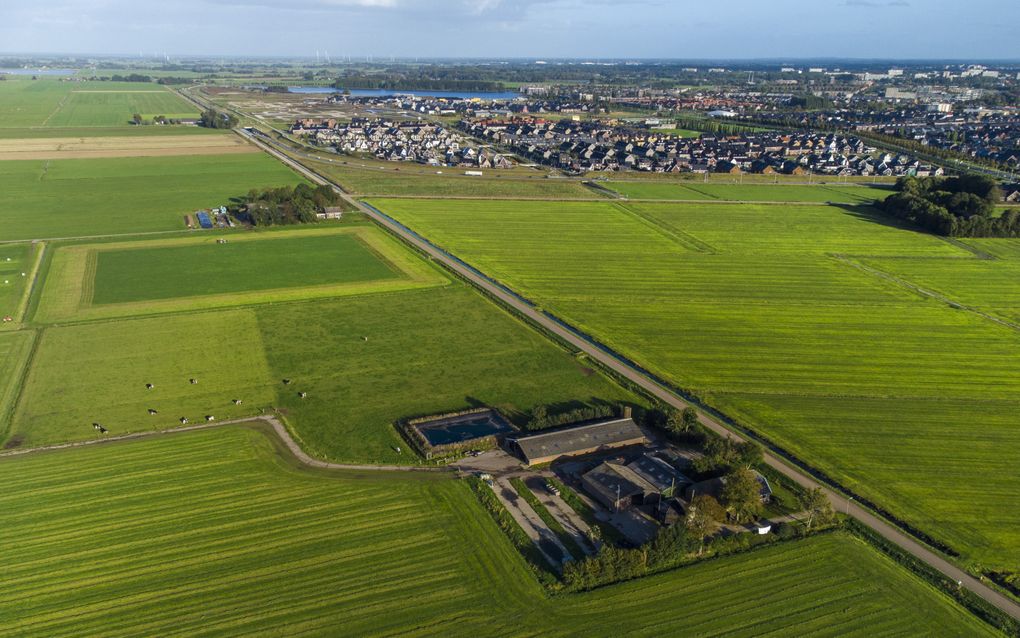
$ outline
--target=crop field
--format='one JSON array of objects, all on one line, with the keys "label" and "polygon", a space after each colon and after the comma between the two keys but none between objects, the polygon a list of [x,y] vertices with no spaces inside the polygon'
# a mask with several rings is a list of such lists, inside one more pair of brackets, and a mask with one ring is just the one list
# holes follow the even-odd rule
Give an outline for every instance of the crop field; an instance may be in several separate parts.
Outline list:
[{"label": "crop field", "polygon": [[0,138],[0,160],[23,160],[127,157],[154,157],[188,155],[219,155],[231,153],[255,153],[259,150],[238,136],[224,134],[220,135],[183,135],[67,137]]},{"label": "crop field", "polygon": [[[1020,463],[1020,434],[1015,415],[1020,413],[1020,331],[923,295],[861,265],[874,262],[897,264],[928,257],[942,269],[969,268],[978,261],[973,253],[953,243],[892,225],[862,209],[818,206],[731,206],[711,204],[645,204],[376,200],[382,210],[605,343],[742,422],[882,506],[984,565],[1020,571],[1020,513],[1008,503],[1020,490],[1020,475],[1007,469]],[[1009,284],[1007,275],[988,280],[987,299]]]},{"label": "crop field", "polygon": [[56,248],[34,319],[39,322],[98,319],[315,298],[353,295],[447,284],[449,280],[427,264],[411,255],[390,237],[370,225],[344,225],[282,230],[253,234],[230,234],[227,244],[216,244],[217,235],[199,233],[183,238],[67,245]]},{"label": "crop field", "polygon": [[231,198],[243,195],[253,188],[297,184],[301,179],[281,164],[262,154],[241,154],[173,157],[8,161],[0,162],[0,190],[5,194],[0,210],[0,241],[58,237],[72,237],[174,230],[184,230],[183,215],[202,207],[227,204]]},{"label": "crop field", "polygon": [[820,185],[756,184],[752,185],[703,183],[694,181],[681,183],[660,181],[629,182],[625,181],[609,181],[601,184],[632,199],[712,200],[733,201],[791,202],[825,203],[830,202],[853,204],[869,203],[888,195],[891,191],[880,188],[852,185]]},{"label": "crop field", "polygon": [[261,430],[233,427],[0,460],[0,523],[5,586],[0,591],[0,636],[102,635],[110,637],[133,635],[450,635],[724,635],[992,635],[988,629],[943,596],[855,539],[836,533],[788,543],[578,595],[549,598],[464,483],[439,477],[314,471],[296,467]]},{"label": "crop field", "polygon": [[[248,309],[219,312],[111,322],[100,322],[45,329],[38,338],[39,342],[13,420],[11,438],[24,448],[100,437],[91,424],[102,423],[113,435],[178,426],[180,416],[199,423],[208,414],[220,419],[258,413],[258,408],[272,405],[274,392],[254,313]],[[242,405],[233,405],[233,399],[243,400]],[[159,414],[149,415],[147,409],[155,409]]]},{"label": "crop field", "polygon": [[[272,377],[293,379],[293,385],[281,391],[278,402],[305,449],[312,454],[332,460],[407,463],[416,461],[392,425],[398,419],[460,410],[480,403],[498,407],[519,423],[527,420],[527,412],[538,404],[550,405],[550,413],[599,402],[638,402],[636,398],[460,284],[445,287],[315,302],[258,307],[256,312]],[[308,392],[307,398],[298,397],[297,390]]]},{"label": "crop field", "polygon": [[158,85],[145,83],[81,82],[70,83],[47,79],[39,80],[16,79],[4,81],[0,87],[0,126],[7,128],[40,127],[95,127],[128,125],[133,114],[137,113],[150,118],[155,115],[183,117],[195,117],[199,114],[194,107],[170,90]]}]

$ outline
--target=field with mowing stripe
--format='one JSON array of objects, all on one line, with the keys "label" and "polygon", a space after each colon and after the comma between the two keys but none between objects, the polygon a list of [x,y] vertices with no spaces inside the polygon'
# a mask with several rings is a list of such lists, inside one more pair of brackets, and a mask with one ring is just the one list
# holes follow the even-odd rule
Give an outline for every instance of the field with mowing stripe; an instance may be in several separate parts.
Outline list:
[{"label": "field with mowing stripe", "polygon": [[740,421],[980,564],[1020,572],[1020,513],[1008,503],[1020,490],[1020,476],[1006,468],[1020,464],[1020,400],[1020,332],[917,292],[861,265],[933,262],[943,269],[1002,266],[1006,274],[987,278],[987,290],[975,294],[1009,300],[1010,262],[985,262],[958,245],[888,224],[864,210],[817,206],[732,206],[709,204],[462,202],[375,200],[374,205],[610,346]]},{"label": "field with mowing stripe", "polygon": [[26,331],[0,333],[0,440],[5,439],[14,405],[14,400],[18,390],[18,382],[26,364],[34,333]]},{"label": "field with mowing stripe", "polygon": [[258,153],[257,148],[235,135],[126,135],[128,136],[0,138],[0,161],[21,160],[127,157],[153,157],[187,155],[221,155],[231,153]]},{"label": "field with mowing stripe", "polygon": [[280,163],[260,153],[193,157],[164,157],[11,161],[0,162],[0,189],[4,194],[4,205],[0,213],[0,241],[55,237],[75,237],[108,234],[123,234],[184,229],[183,215],[201,207],[227,204],[230,198],[243,195],[251,188],[297,184],[301,179]]},{"label": "field with mowing stripe", "polygon": [[4,586],[0,592],[0,636],[127,635],[438,635],[450,636],[685,635],[993,635],[953,603],[860,542],[838,533],[788,543],[579,595],[548,598],[464,483],[436,477],[312,471],[295,467],[261,431],[235,427],[0,460],[0,528]]},{"label": "field with mowing stripe", "polygon": [[[221,419],[258,413],[259,408],[273,405],[274,394],[255,316],[249,309],[161,318],[102,322],[47,329],[40,333],[38,346],[14,417],[11,437],[25,447],[97,438],[92,422],[99,422],[115,434],[178,426],[181,416],[200,423],[207,414]],[[236,397],[244,402],[240,406],[231,403]],[[159,411],[155,416],[147,414],[149,408]],[[152,383],[155,387],[148,391],[145,384]],[[192,377],[199,381],[193,386],[189,381]]]},{"label": "field with mowing stripe", "polygon": [[447,284],[449,280],[428,264],[414,257],[393,239],[371,225],[345,223],[341,225],[324,225],[301,229],[229,235],[228,244],[216,244],[216,235],[201,233],[167,239],[63,245],[55,249],[34,321],[45,323],[142,315],[399,290]]},{"label": "field with mowing stripe", "polygon": [[867,203],[886,196],[892,191],[885,189],[851,185],[779,185],[757,184],[753,185],[704,183],[694,181],[684,182],[646,181],[642,182],[610,181],[601,184],[632,199],[718,200],[727,201],[798,202],[811,202],[818,203],[833,202],[854,204]]}]

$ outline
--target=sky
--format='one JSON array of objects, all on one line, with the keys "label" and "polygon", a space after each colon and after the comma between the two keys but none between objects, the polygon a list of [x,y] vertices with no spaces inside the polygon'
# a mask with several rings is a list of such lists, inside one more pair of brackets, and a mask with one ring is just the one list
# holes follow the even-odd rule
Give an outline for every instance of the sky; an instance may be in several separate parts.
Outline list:
[{"label": "sky", "polygon": [[559,58],[791,59],[821,57],[903,59],[1020,59],[1016,28],[1020,21],[1020,0],[565,0],[173,0],[167,3],[118,0],[0,0],[0,53],[162,54],[185,55],[314,56],[317,49],[333,56],[422,57]]}]

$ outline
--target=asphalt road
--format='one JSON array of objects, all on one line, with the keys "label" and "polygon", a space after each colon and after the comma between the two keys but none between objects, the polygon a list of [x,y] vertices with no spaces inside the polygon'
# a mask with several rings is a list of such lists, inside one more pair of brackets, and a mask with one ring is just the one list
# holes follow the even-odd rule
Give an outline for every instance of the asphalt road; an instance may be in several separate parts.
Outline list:
[{"label": "asphalt road", "polygon": [[[351,204],[405,241],[489,295],[517,312],[528,320],[586,354],[617,374],[673,408],[682,409],[691,405],[643,372],[601,346],[585,338],[562,323],[535,309],[532,305],[380,212],[350,197],[333,183],[270,146],[264,139],[257,138],[239,130],[239,133],[315,183],[331,185]],[[834,508],[853,517],[905,551],[929,565],[1015,619],[1020,621],[1020,604],[983,583],[885,520],[770,452],[766,451],[764,458],[766,464],[806,489],[820,488],[832,502]],[[746,440],[741,434],[699,411],[699,421],[705,427],[722,436],[729,436],[738,441]]]}]

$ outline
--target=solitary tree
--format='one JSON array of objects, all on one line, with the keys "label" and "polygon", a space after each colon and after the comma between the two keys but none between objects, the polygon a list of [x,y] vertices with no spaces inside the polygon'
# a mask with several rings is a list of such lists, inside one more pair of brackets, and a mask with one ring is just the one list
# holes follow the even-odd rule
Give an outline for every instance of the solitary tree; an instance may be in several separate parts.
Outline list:
[{"label": "solitary tree", "polygon": [[756,519],[760,516],[763,510],[763,504],[761,496],[761,487],[754,472],[744,467],[733,471],[725,476],[725,483],[721,494],[723,503],[731,519],[738,523],[746,523]]},{"label": "solitary tree", "polygon": [[692,499],[685,518],[685,526],[691,536],[699,541],[699,555],[702,553],[705,539],[717,529],[718,525],[725,517],[725,511],[715,498],[707,494],[697,494]]},{"label": "solitary tree", "polygon": [[829,500],[819,487],[809,491],[803,499],[803,504],[808,515],[807,528],[809,531],[815,522],[822,524],[829,522],[833,519],[834,515],[833,509]]}]

